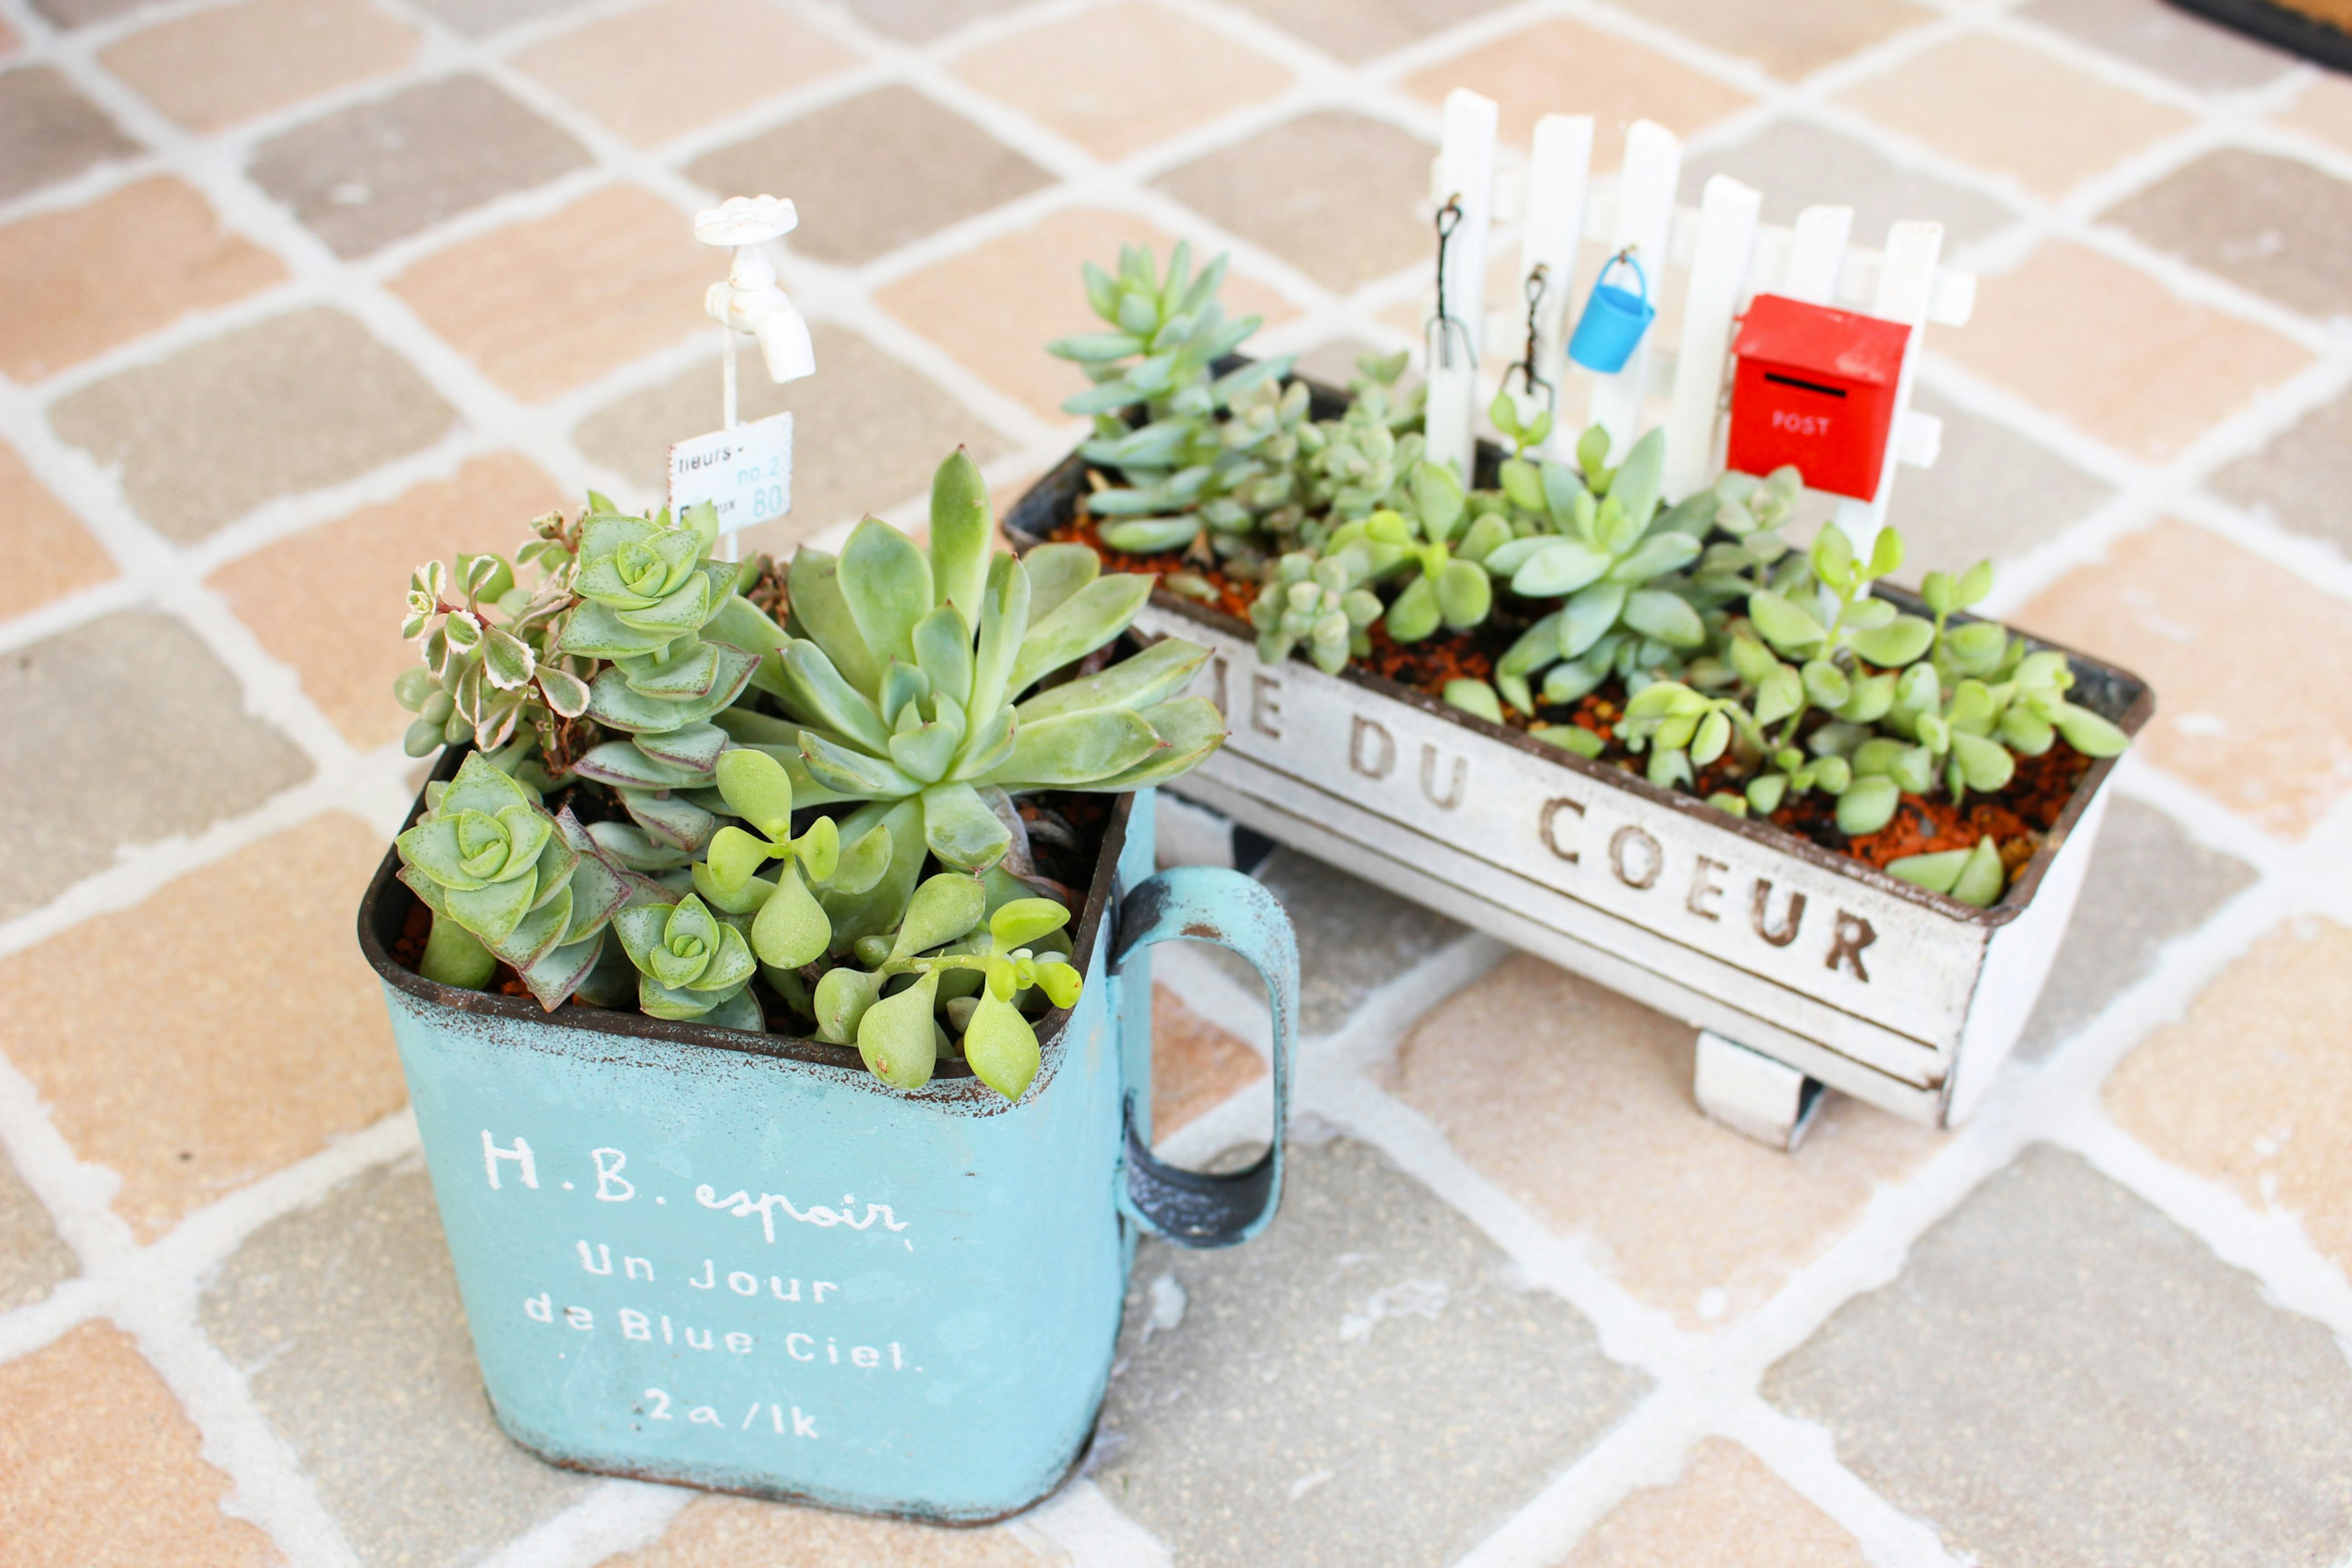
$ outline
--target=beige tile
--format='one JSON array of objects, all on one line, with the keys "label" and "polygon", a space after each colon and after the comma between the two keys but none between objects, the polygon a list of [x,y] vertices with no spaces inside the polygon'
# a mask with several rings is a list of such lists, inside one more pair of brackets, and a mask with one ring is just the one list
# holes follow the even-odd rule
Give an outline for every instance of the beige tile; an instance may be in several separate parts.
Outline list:
[{"label": "beige tile", "polygon": [[1167,987],[1155,985],[1152,1001],[1152,1135],[1161,1140],[1267,1074],[1265,1061],[1250,1047],[1194,1012]]},{"label": "beige tile", "polygon": [[1397,49],[1443,29],[1494,10],[1501,0],[1238,0],[1241,8],[1286,31],[1311,47],[1348,63],[1358,64]]},{"label": "beige tile", "polygon": [[1984,35],[1968,35],[1932,48],[1849,90],[1842,100],[1891,129],[1909,135],[1989,173],[2011,176],[2036,195],[2053,199],[2085,179],[2193,122],[2186,114],[2074,69],[2023,45]]},{"label": "beige tile", "polygon": [[77,1253],[58,1236],[49,1213],[10,1161],[5,1150],[0,1150],[0,1314],[45,1300],[58,1284],[78,1273]]},{"label": "beige tile", "polygon": [[2274,117],[2277,124],[2310,134],[2346,151],[2352,151],[2352,81],[2333,74],[2324,74],[2312,81],[2287,109]]},{"label": "beige tile", "polygon": [[2132,669],[2154,687],[2158,709],[2137,742],[2145,759],[2282,835],[2302,835],[2352,786],[2352,686],[2294,673],[2352,669],[2352,607],[2203,530],[2168,520],[2116,542],[2103,561],[2075,569],[2017,614],[2015,624]]},{"label": "beige tile", "polygon": [[793,1568],[1043,1568],[1067,1561],[1059,1554],[1041,1555],[1008,1529],[944,1529],[709,1495],[688,1506],[653,1546],[605,1559],[599,1568],[745,1568],[755,1563]]},{"label": "beige tile", "polygon": [[134,155],[142,149],[51,66],[37,65],[0,72],[0,201],[6,201],[81,172],[99,162]]},{"label": "beige tile", "polygon": [[362,0],[244,0],[237,4],[196,12],[135,33],[102,50],[100,60],[171,119],[194,132],[215,131],[338,87],[394,71],[415,58],[417,33]]},{"label": "beige tile", "polygon": [[1213,151],[1160,177],[1154,184],[1234,235],[1284,258],[1328,289],[1343,294],[1429,258],[1433,242],[1428,217],[1416,210],[1428,195],[1432,146],[1392,124],[1348,110],[1320,110],[1274,125],[1244,142]]},{"label": "beige tile", "polygon": [[128,1335],[108,1323],[90,1321],[38,1351],[0,1367],[0,1554],[11,1568],[131,1568],[167,1563],[173,1568],[256,1568],[282,1560],[260,1529],[222,1511],[232,1483],[201,1454],[202,1436]]},{"label": "beige tile", "polygon": [[68,593],[103,582],[114,575],[113,563],[67,507],[43,487],[14,447],[0,442],[0,518],[5,518],[10,541],[10,570],[0,577],[0,618],[11,617]]},{"label": "beige tile", "polygon": [[1625,0],[1624,8],[1727,53],[1752,59],[1782,79],[1795,79],[1880,40],[1934,18],[1935,13],[1903,0],[1809,0],[1798,6],[1780,0]]},{"label": "beige tile", "polygon": [[549,216],[527,220],[465,240],[417,261],[390,285],[435,330],[507,390],[528,401],[543,401],[710,325],[701,310],[703,289],[725,272],[722,255],[694,241],[689,216],[635,185],[614,185],[595,192]]},{"label": "beige tile", "polygon": [[412,718],[390,694],[393,679],[417,662],[417,649],[396,637],[398,608],[412,570],[425,561],[490,550],[511,559],[533,519],[566,501],[546,474],[518,455],[500,453],[472,460],[449,479],[421,484],[387,503],[360,510],[231,563],[210,579],[268,653],[295,668],[305,692],[354,746],[369,750],[399,738]]},{"label": "beige tile", "polygon": [[2106,1109],[2120,1125],[2163,1158],[2226,1185],[2254,1209],[2291,1214],[2317,1248],[2352,1274],[2352,1053],[2345,1049],[2345,1019],[2352,1010],[2352,931],[2330,921],[2305,917],[2274,931],[2221,973],[2196,1000],[2183,1019],[2147,1038],[2119,1067],[2104,1089]]},{"label": "beige tile", "polygon": [[2155,461],[2173,454],[2264,389],[2300,371],[2308,361],[2302,349],[2263,328],[2179,299],[2149,276],[2074,244],[2052,240],[2036,248],[2014,271],[1982,278],[1975,315],[1966,327],[1937,336],[1933,348],[2136,459]]},{"label": "beige tile", "polygon": [[[975,374],[1046,417],[1059,419],[1059,403],[1088,384],[1072,363],[1045,354],[1045,344],[1058,336],[1097,329],[1102,324],[1087,306],[1079,269],[1087,259],[1114,271],[1121,244],[1148,244],[1164,266],[1174,237],[1133,215],[1087,208],[1058,210],[1031,226],[899,279],[876,293],[877,303],[940,346]],[[1274,291],[1229,271],[1220,295],[1228,315],[1260,314],[1270,324],[1296,313]],[[1195,247],[1196,266],[1213,259]]]},{"label": "beige tile", "polygon": [[1789,1487],[1747,1449],[1726,1438],[1708,1436],[1686,1454],[1682,1473],[1670,1484],[1637,1489],[1615,1506],[1562,1562],[1561,1568],[1866,1568],[1868,1560],[1852,1535]]},{"label": "beige tile", "polygon": [[542,81],[623,137],[643,147],[658,143],[856,62],[858,58],[761,0],[654,0],[531,46],[514,56],[512,64]]},{"label": "beige tile", "polygon": [[[964,81],[1060,132],[1105,160],[1119,160],[1243,105],[1270,98],[1292,83],[1289,70],[1151,0],[1120,0],[1110,5],[1039,26],[988,43],[960,58],[950,68]],[[1118,70],[1118,62],[1148,62],[1149,70]]]},{"label": "beige tile", "polygon": [[175,178],[158,176],[126,186],[86,206],[38,214],[0,229],[0,294],[12,307],[0,314],[0,371],[17,382],[32,382],[173,321],[189,311],[224,305],[283,279],[287,269],[277,258],[224,228],[201,194]]},{"label": "beige tile", "polygon": [[1878,1184],[1898,1181],[1941,1146],[1936,1135],[1841,1096],[1829,1099],[1800,1152],[1792,1156],[1767,1149],[1706,1120],[1690,1099],[1695,1036],[1691,1027],[1523,954],[1433,1011],[1402,1047],[1392,1091],[1431,1118],[1464,1156],[1559,1236],[1584,1239],[1613,1278],[1645,1301],[1695,1330],[1733,1320],[1759,1305],[1857,1221]]},{"label": "beige tile", "polygon": [[57,1126],[83,1159],[112,1169],[122,1180],[113,1205],[143,1242],[162,1234],[189,1212],[375,1121],[404,1103],[403,1085],[380,989],[350,933],[360,896],[383,849],[381,840],[357,819],[334,814],[255,844],[166,885],[137,907],[89,920],[0,963],[0,989],[12,1002],[0,1016],[0,1050],[31,1080]]},{"label": "beige tile", "polygon": [[1563,18],[1540,22],[1417,73],[1404,81],[1405,89],[1435,105],[1454,87],[1467,87],[1496,100],[1501,108],[1501,135],[1507,142],[1526,146],[1537,119],[1548,112],[1591,113],[1595,120],[1594,170],[1613,174],[1622,163],[1624,131],[1634,120],[1647,118],[1685,137],[1750,103],[1748,95],[1621,37]]},{"label": "beige tile", "polygon": [[194,542],[270,500],[348,480],[441,438],[458,416],[406,362],[341,310],[313,306],[233,330],[81,387],[52,405],[49,420],[58,435],[117,473],[125,497],[147,522],[178,543]]},{"label": "beige tile", "polygon": [[858,266],[949,226],[1054,183],[1047,172],[971,121],[898,82],[807,111],[698,157],[685,169],[686,176],[716,195],[766,191],[792,195],[801,225],[787,241],[793,253],[836,265]]}]

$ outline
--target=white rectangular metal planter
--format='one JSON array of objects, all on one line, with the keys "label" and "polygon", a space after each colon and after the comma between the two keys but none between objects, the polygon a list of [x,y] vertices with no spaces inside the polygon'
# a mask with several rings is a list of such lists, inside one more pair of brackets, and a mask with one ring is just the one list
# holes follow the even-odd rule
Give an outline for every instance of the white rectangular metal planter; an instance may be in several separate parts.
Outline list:
[{"label": "white rectangular metal planter", "polygon": [[[1353,667],[1330,676],[1301,659],[1261,665],[1249,626],[1222,612],[1159,590],[1135,625],[1144,637],[1182,636],[1213,649],[1198,688],[1224,711],[1231,739],[1183,784],[1181,793],[1248,826],[1850,1094],[1931,1126],[1958,1122],[1980,1097],[2031,1014],[2078,895],[2104,811],[2112,760],[2094,762],[2047,837],[1996,907],[1980,910],[1907,884],[1769,823],[1740,819],[1613,767],[1577,757]],[[2063,648],[2074,669],[2075,700],[2135,732],[2154,708],[2144,681]],[[1085,464],[1074,457],[1041,481],[1006,521],[1016,536],[1045,538],[1067,517],[1085,487]]]}]

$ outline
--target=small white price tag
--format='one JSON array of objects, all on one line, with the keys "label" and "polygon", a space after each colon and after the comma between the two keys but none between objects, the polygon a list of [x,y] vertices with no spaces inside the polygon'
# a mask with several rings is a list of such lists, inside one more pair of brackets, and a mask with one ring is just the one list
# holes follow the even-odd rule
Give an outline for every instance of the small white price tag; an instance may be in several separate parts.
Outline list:
[{"label": "small white price tag", "polygon": [[715,504],[721,535],[777,519],[790,510],[793,415],[787,411],[753,423],[706,434],[671,446],[668,500],[673,517],[705,500]]}]

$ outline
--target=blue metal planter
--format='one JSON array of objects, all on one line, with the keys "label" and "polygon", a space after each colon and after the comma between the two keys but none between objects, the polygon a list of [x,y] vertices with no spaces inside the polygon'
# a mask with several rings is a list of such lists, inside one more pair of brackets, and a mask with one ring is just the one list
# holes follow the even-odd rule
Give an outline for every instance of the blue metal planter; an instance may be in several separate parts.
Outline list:
[{"label": "blue metal planter", "polygon": [[[383,982],[423,1143],[490,1402],[514,1440],[563,1466],[944,1521],[981,1522],[1018,1510],[1053,1490],[1082,1454],[1102,1402],[1139,1228],[1193,1246],[1227,1246],[1262,1230],[1277,1205],[1297,959],[1287,920],[1262,886],[1231,872],[1188,868],[1153,875],[1150,793],[1118,802],[1074,942],[1087,984],[1077,1005],[1042,1023],[1043,1068],[1020,1103],[1008,1105],[972,1078],[942,1078],[908,1096],[872,1080],[851,1050],[572,1005],[545,1016],[530,1001],[436,986],[389,958],[408,900],[388,856],[361,909],[361,942]],[[1223,1177],[1160,1167],[1150,1155],[1150,944],[1179,935],[1232,947],[1265,977],[1273,1013],[1275,1142],[1257,1166]]]}]

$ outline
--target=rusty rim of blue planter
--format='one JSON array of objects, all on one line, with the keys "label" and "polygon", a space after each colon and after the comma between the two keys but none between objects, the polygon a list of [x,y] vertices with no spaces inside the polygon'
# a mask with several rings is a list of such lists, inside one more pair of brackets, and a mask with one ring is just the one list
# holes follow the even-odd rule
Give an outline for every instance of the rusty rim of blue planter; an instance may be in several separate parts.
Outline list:
[{"label": "rusty rim of blue planter", "polygon": [[[995,1114],[1013,1108],[956,1059],[942,1058],[932,1080],[919,1091],[898,1090],[871,1077],[856,1047],[776,1034],[756,1034],[688,1021],[661,1020],[637,1012],[599,1007],[571,999],[551,1013],[530,997],[452,987],[427,979],[399,962],[392,953],[416,896],[395,876],[400,865],[396,849],[388,847],[361,901],[357,922],[358,942],[367,961],[385,984],[427,1003],[453,1010],[530,1023],[761,1056],[855,1072],[854,1081],[880,1095],[928,1103],[965,1114]],[[1114,796],[1073,940],[1072,962],[1083,974],[1091,963],[1117,895],[1116,873],[1137,797],[1130,792]],[[1036,1089],[1051,1081],[1063,1059],[1071,1008],[1055,1008],[1036,1021],[1042,1058]],[[452,777],[471,745],[448,746],[428,782]],[[402,827],[412,826],[425,806],[422,786]]]}]

